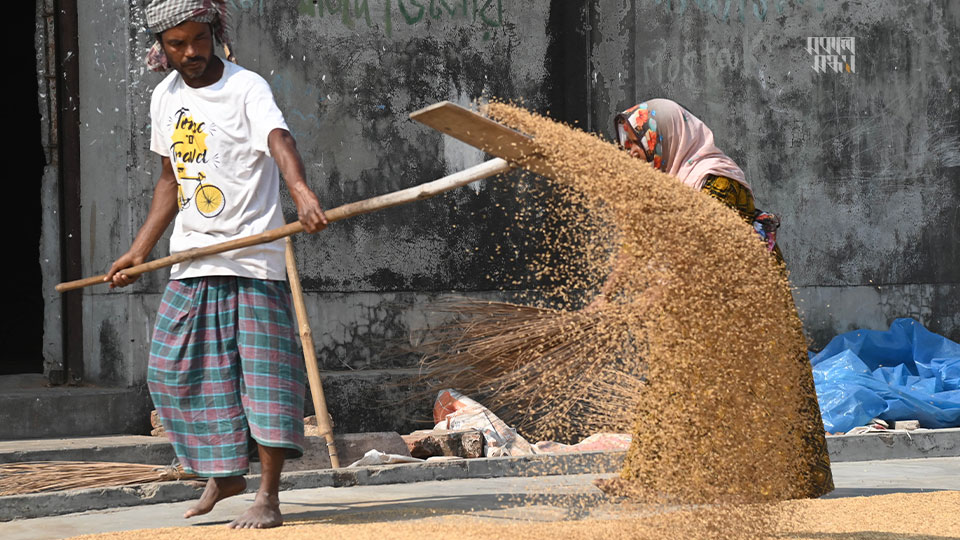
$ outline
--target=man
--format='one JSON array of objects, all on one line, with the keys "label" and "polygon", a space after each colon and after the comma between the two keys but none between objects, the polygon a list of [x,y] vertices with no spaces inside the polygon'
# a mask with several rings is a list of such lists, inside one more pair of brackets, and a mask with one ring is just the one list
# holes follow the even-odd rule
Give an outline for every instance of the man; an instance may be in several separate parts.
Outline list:
[{"label": "man", "polygon": [[[152,398],[184,470],[209,479],[200,500],[185,513],[185,518],[209,512],[219,500],[244,492],[249,453],[255,448],[262,465],[262,480],[253,505],[229,525],[234,528],[264,528],[282,525],[278,495],[280,474],[285,457],[302,455],[304,376],[290,306],[282,241],[206,257],[174,266],[157,318],[148,367],[148,383]],[[317,198],[306,184],[304,166],[267,83],[259,76],[213,54],[216,40],[228,45],[224,0],[152,0],[147,9],[148,24],[159,40],[148,57],[150,67],[174,69],[154,90],[151,105],[152,132],[151,149],[161,156],[162,168],[147,218],[128,251],[114,262],[106,276],[112,287],[124,287],[136,280],[122,270],[144,261],[171,221],[175,223],[169,246],[172,253],[265,231],[283,225],[279,196],[279,172],[283,175],[306,232],[317,232],[328,224]]]}]

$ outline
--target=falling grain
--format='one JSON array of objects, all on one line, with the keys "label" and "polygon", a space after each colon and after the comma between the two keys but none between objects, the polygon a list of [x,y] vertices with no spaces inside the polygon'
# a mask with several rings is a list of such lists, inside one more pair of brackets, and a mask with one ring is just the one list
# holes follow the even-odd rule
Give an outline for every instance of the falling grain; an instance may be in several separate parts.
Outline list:
[{"label": "falling grain", "polygon": [[[632,431],[633,442],[619,479],[601,486],[609,493],[659,504],[712,504],[729,508],[717,516],[729,516],[753,507],[748,504],[822,495],[833,487],[803,334],[784,269],[763,248],[755,233],[734,211],[596,137],[505,103],[492,103],[487,110],[491,118],[534,137],[538,163],[552,171],[551,178],[529,179],[530,189],[545,194],[517,220],[519,226],[541,242],[528,267],[542,294],[527,298],[524,307],[463,301],[450,310],[468,316],[440,337],[426,363],[440,374],[457,365],[456,388],[481,393],[497,412],[514,419],[527,436],[558,438],[604,431]],[[774,526],[759,514],[748,520],[764,531]],[[705,529],[731,530],[717,517]]]}]

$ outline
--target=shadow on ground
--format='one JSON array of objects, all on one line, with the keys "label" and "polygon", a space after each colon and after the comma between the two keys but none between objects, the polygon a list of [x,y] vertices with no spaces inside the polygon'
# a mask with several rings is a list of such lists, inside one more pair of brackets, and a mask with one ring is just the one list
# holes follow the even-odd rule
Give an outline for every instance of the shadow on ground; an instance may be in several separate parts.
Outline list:
[{"label": "shadow on ground", "polygon": [[[578,520],[590,517],[592,512],[604,504],[604,496],[589,494],[510,494],[504,495],[478,494],[474,495],[437,496],[413,498],[408,497],[370,502],[328,503],[295,502],[284,506],[284,519],[287,524],[321,523],[330,524],[355,524],[408,521],[447,516],[471,514],[476,517],[494,517],[499,520],[518,521],[541,521]],[[220,521],[208,521],[195,524],[201,526],[218,525],[226,522]]]},{"label": "shadow on ground", "polygon": [[928,493],[948,490],[936,489],[914,488],[837,488],[831,492],[819,498],[830,499],[852,497],[867,497],[871,496],[904,493]]}]

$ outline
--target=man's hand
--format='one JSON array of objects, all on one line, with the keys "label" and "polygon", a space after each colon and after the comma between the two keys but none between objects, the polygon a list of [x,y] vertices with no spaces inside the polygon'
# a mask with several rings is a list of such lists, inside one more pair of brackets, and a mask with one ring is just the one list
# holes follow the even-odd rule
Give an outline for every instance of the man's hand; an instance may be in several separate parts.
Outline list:
[{"label": "man's hand", "polygon": [[178,185],[169,157],[161,157],[161,173],[155,187],[150,209],[144,223],[138,232],[129,250],[112,264],[104,280],[110,283],[110,288],[125,287],[135,282],[140,276],[128,276],[121,271],[143,263],[177,213],[178,209],[177,201]]},{"label": "man's hand", "polygon": [[110,288],[124,287],[133,283],[139,279],[139,275],[133,276],[128,276],[121,271],[123,270],[143,263],[146,258],[128,252],[116,260],[110,267],[104,280],[106,282],[110,282]]},{"label": "man's hand", "polygon": [[304,183],[294,191],[291,191],[298,213],[298,218],[307,233],[314,233],[324,229],[328,225],[328,221],[315,194]]}]

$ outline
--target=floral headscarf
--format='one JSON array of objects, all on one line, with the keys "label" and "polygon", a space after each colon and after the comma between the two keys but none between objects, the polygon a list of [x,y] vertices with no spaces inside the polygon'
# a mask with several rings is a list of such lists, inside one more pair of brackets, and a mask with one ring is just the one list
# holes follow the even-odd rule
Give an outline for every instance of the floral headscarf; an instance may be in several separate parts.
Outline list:
[{"label": "floral headscarf", "polygon": [[742,170],[735,162],[714,145],[713,133],[705,124],[675,102],[665,99],[652,99],[634,106],[614,117],[614,127],[618,143],[625,148],[633,141],[638,141],[648,161],[656,168],[676,177],[682,182],[698,190],[702,188],[709,174],[730,178],[750,189]]}]

